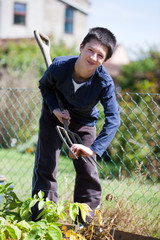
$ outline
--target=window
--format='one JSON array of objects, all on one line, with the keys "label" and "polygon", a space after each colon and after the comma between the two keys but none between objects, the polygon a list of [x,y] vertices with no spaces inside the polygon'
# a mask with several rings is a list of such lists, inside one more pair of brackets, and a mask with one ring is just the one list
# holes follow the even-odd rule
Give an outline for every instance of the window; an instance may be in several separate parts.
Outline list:
[{"label": "window", "polygon": [[69,7],[66,8],[65,17],[65,33],[69,33],[72,34],[73,32],[73,15],[74,11],[73,8]]},{"label": "window", "polygon": [[14,24],[16,24],[25,25],[26,21],[26,4],[15,2],[14,5]]}]

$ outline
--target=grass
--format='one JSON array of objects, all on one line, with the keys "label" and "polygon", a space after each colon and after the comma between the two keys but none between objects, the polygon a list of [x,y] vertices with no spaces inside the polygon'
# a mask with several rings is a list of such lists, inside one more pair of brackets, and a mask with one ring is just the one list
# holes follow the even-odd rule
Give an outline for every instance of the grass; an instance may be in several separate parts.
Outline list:
[{"label": "grass", "polygon": [[15,188],[15,192],[19,194],[23,198],[30,196],[31,192],[31,184],[32,174],[34,162],[34,156],[28,153],[29,154],[23,154],[18,152],[14,149],[12,150],[4,149],[0,151],[0,160],[1,158],[0,165],[0,175],[4,175],[6,178],[8,183],[9,182],[13,182],[14,188]]},{"label": "grass", "polygon": [[[103,218],[113,217],[114,214],[118,214],[115,221],[116,227],[120,230],[136,233],[142,235],[144,235],[156,237],[160,237],[160,201],[159,203],[160,195],[159,190],[160,184],[152,185],[149,182],[144,184],[139,184],[138,179],[134,180],[134,179],[127,178],[122,181],[113,180],[115,181],[108,180],[102,181],[102,189],[104,189],[102,197],[102,207],[101,207],[103,214]],[[105,200],[107,192],[115,197],[116,202],[113,197],[112,201],[107,201]],[[116,206],[119,205],[120,209]]]},{"label": "grass", "polygon": [[[116,222],[117,229],[155,237],[160,237],[159,228],[160,230],[160,207],[159,203],[160,195],[160,183],[153,184],[146,179],[145,176],[136,173],[131,177],[129,178],[122,175],[120,180],[117,178],[109,179],[102,177],[101,182],[103,191],[102,194],[102,207],[101,207],[103,214],[105,220],[111,217],[115,214],[117,214]],[[34,164],[34,155],[27,153],[24,154],[20,153],[15,149],[2,149],[0,152],[0,176],[4,175],[7,179],[7,182],[13,182],[15,191],[21,199],[24,199],[31,196],[31,191],[32,175]],[[59,199],[72,201],[72,197],[74,188],[75,171],[71,160],[64,156],[60,156],[59,167],[57,175]],[[112,201],[106,201],[106,195],[110,193],[113,197]],[[114,199],[119,203],[120,211]],[[109,169],[113,167],[108,164]]]},{"label": "grass", "polygon": [[[32,174],[33,174],[34,162],[34,158],[35,160],[34,154],[26,153],[21,153],[14,149],[8,150],[10,149],[1,149],[0,152],[0,176],[5,176],[7,180],[7,182],[13,182],[14,187],[17,194],[20,194],[22,199],[31,196]],[[59,186],[60,194],[59,192],[60,197],[62,194],[62,189],[63,191],[63,195],[66,195],[68,191],[67,188],[60,188],[61,185],[66,186],[70,185],[70,184],[74,185],[73,181],[74,169],[71,160],[64,158],[66,157],[61,157],[60,159],[59,170],[57,176]],[[64,194],[64,191],[66,191],[66,194]]]}]

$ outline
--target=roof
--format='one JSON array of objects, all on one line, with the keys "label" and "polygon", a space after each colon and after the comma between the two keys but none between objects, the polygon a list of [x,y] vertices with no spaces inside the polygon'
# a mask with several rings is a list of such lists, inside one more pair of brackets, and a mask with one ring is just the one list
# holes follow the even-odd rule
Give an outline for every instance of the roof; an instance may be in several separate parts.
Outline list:
[{"label": "roof", "polygon": [[122,66],[126,64],[129,64],[130,61],[126,51],[122,45],[117,45],[117,46],[111,58],[109,59],[103,64],[104,66],[107,70],[109,74],[113,77],[117,77],[119,74]]},{"label": "roof", "polygon": [[[82,4],[76,3],[74,1],[70,0],[60,0],[60,1],[69,5],[83,13],[87,15],[89,14],[89,12],[87,8],[83,7],[82,8]],[[87,0],[88,4],[89,4],[89,3]]]}]

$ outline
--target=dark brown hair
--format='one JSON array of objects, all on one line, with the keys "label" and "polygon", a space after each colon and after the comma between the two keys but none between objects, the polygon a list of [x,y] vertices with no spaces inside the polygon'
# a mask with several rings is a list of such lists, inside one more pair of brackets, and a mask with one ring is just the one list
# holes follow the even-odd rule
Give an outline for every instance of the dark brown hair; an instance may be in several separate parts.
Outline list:
[{"label": "dark brown hair", "polygon": [[82,43],[84,47],[86,43],[88,43],[91,39],[95,39],[98,40],[102,44],[108,48],[108,53],[105,60],[109,59],[112,55],[116,45],[116,38],[112,32],[106,28],[98,27],[94,27],[96,28],[91,28],[88,33],[85,37],[82,42]]}]

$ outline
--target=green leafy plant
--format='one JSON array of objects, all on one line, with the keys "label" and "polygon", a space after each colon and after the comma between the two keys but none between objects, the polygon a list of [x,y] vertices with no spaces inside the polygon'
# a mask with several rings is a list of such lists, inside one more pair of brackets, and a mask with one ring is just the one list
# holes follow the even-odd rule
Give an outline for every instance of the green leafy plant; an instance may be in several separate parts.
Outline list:
[{"label": "green leafy plant", "polygon": [[142,51],[141,54],[136,61],[133,61],[126,65],[122,67],[120,75],[115,80],[120,87],[123,91],[132,92],[147,92],[156,93],[160,91],[159,84],[159,74],[160,54],[160,49],[157,47],[153,47],[146,51]]},{"label": "green leafy plant", "polygon": [[[80,209],[82,218],[85,223],[86,217],[91,210],[88,205],[84,204],[76,203],[67,203],[67,201],[56,204],[51,201],[47,198],[45,201],[44,197],[44,193],[41,191],[36,195],[32,198],[28,198],[24,201],[21,201],[13,190],[10,182],[5,185],[0,185],[0,193],[3,197],[0,210],[0,240],[19,239],[29,240],[38,239],[55,240],[59,240],[63,239],[63,233],[60,227],[64,224],[57,222],[61,219],[65,224],[65,221],[71,221],[75,222]],[[37,218],[36,222],[32,221],[31,217],[32,215],[32,207],[37,204],[40,211],[41,211]],[[74,234],[76,234],[73,230]]]}]

